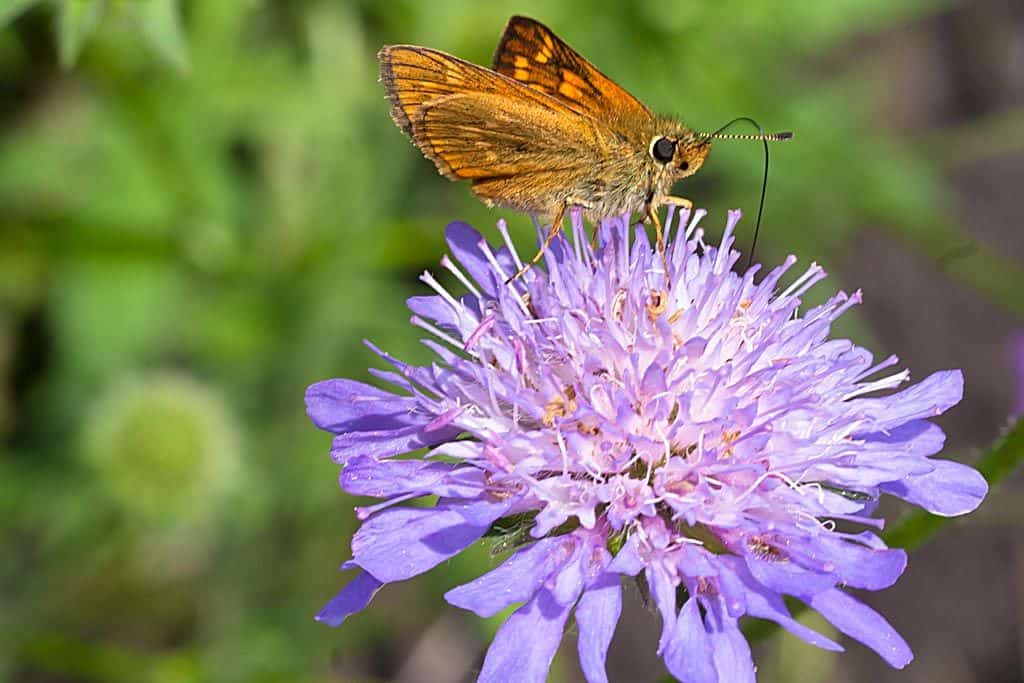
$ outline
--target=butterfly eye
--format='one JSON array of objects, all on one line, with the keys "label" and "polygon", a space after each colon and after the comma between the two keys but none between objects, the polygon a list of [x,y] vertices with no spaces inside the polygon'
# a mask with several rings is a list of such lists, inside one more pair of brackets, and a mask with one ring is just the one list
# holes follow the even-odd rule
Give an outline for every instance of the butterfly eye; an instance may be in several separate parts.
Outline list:
[{"label": "butterfly eye", "polygon": [[658,161],[662,163],[668,163],[674,157],[676,146],[675,141],[665,137],[660,137],[652,144],[651,151],[652,156]]}]

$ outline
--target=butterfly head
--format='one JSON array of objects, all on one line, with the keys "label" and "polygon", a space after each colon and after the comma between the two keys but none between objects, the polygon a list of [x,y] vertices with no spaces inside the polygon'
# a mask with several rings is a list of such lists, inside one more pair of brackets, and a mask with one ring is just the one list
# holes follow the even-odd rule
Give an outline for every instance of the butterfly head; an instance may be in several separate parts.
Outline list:
[{"label": "butterfly head", "polygon": [[667,174],[676,179],[692,175],[702,166],[710,150],[710,141],[687,130],[681,130],[654,135],[651,140],[648,151],[655,164],[662,166]]}]

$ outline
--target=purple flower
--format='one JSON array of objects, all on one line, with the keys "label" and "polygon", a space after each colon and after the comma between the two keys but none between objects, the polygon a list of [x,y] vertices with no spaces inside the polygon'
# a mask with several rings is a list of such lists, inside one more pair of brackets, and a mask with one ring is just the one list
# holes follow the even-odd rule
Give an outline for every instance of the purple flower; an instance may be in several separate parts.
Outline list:
[{"label": "purple flower", "polygon": [[[962,399],[961,372],[939,372],[897,393],[909,373],[878,374],[898,361],[893,357],[880,361],[848,340],[828,338],[831,323],[862,298],[841,293],[799,315],[800,297],[826,274],[814,264],[786,286],[781,283],[794,258],[755,281],[758,267],[734,273],[733,230],[740,213],[731,212],[720,248],[704,243],[700,210],[667,243],[668,278],[642,227],[631,228],[626,217],[602,221],[594,249],[577,214],[572,221],[572,240],[558,239],[546,253],[545,265],[506,285],[521,263],[501,223],[505,246],[495,250],[468,225],[453,222],[446,235],[455,260],[441,260],[466,293],[454,295],[427,273],[422,278],[436,294],[409,300],[413,323],[430,333],[435,364],[412,367],[373,347],[394,370],[372,372],[397,394],[343,378],[314,384],[306,394],[309,415],[316,425],[337,435],[332,450],[345,492],[384,499],[379,505],[357,510],[363,524],[352,541],[352,559],[342,567],[359,573],[317,616],[332,626],[366,606],[381,585],[419,575],[477,541],[500,521],[521,544],[502,565],[445,595],[449,602],[485,617],[521,603],[499,631],[486,656],[479,681],[544,681],[570,613],[575,615],[581,664],[588,682],[606,681],[605,658],[621,609],[622,575],[644,582],[663,621],[657,650],[674,676],[688,683],[754,680],[754,663],[738,622],[743,615],[772,620],[813,645],[839,651],[842,646],[793,620],[782,598],[789,594],[818,611],[840,631],[872,648],[893,667],[904,667],[913,657],[906,643],[881,616],[855,598],[850,589],[877,590],[895,583],[907,564],[904,550],[888,549],[875,532],[883,523],[872,515],[883,492],[945,516],[973,511],[988,491],[984,479],[970,467],[932,457],[943,447],[944,433],[929,421]],[[438,498],[430,507],[403,505],[426,495]],[[425,447],[422,458],[390,459]]]}]

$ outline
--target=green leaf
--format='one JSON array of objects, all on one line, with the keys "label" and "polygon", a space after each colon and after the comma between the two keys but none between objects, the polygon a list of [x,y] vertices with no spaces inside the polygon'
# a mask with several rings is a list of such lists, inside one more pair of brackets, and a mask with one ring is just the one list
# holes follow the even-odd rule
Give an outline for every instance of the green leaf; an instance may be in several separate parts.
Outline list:
[{"label": "green leaf", "polygon": [[161,58],[181,73],[185,73],[189,70],[190,62],[187,42],[181,21],[180,12],[177,0],[150,0],[138,5],[137,12],[141,30],[148,43]]},{"label": "green leaf", "polygon": [[2,28],[14,20],[22,13],[42,1],[40,0],[6,0],[0,7],[0,28]]},{"label": "green leaf", "polygon": [[104,0],[61,0],[57,29],[58,37],[58,47],[61,66],[67,69],[74,65],[86,40],[97,28],[104,12]]}]

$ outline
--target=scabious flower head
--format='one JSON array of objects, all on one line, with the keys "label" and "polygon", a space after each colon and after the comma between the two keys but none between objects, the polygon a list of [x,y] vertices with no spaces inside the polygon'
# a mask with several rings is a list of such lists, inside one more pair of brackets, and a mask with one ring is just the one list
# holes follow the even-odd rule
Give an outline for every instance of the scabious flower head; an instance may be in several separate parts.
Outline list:
[{"label": "scabious flower head", "polygon": [[[907,563],[904,551],[885,547],[872,514],[882,493],[892,494],[940,515],[959,515],[977,507],[988,489],[976,470],[934,458],[945,436],[929,419],[957,403],[963,394],[960,371],[939,372],[900,392],[890,391],[908,379],[906,371],[885,375],[895,358],[875,362],[868,350],[829,335],[831,323],[861,299],[841,293],[800,315],[801,296],[826,275],[815,264],[784,286],[793,258],[759,278],[757,265],[738,274],[732,234],[740,213],[731,213],[719,248],[704,243],[700,212],[681,215],[675,237],[667,242],[667,275],[641,226],[630,226],[627,216],[601,221],[594,248],[578,215],[573,217],[571,239],[558,239],[545,254],[545,265],[508,284],[521,263],[501,223],[505,246],[495,249],[466,224],[452,223],[446,235],[455,260],[441,260],[465,290],[455,295],[426,273],[422,278],[436,294],[411,298],[412,323],[428,331],[437,360],[428,367],[410,366],[378,350],[394,370],[374,372],[392,391],[341,378],[314,384],[306,394],[308,413],[316,425],[337,435],[331,451],[345,492],[385,500],[357,511],[363,524],[352,540],[352,580],[317,616],[333,626],[365,606],[382,585],[418,575],[471,545],[495,526],[525,528],[521,546],[498,568],[445,594],[448,602],[486,617],[522,602],[497,633],[484,661],[479,681],[544,681],[570,613],[576,618],[580,662],[588,682],[606,681],[605,658],[620,613],[622,576],[643,580],[663,623],[656,649],[673,675],[688,683],[753,681],[755,668],[737,621],[747,615],[773,621],[815,646],[838,651],[841,645],[793,620],[781,596],[794,596],[898,668],[912,660],[908,645],[881,616],[854,597],[849,589],[878,590],[895,583]],[[436,503],[422,508],[404,502],[437,495]],[[421,458],[392,459],[425,448]]]}]

